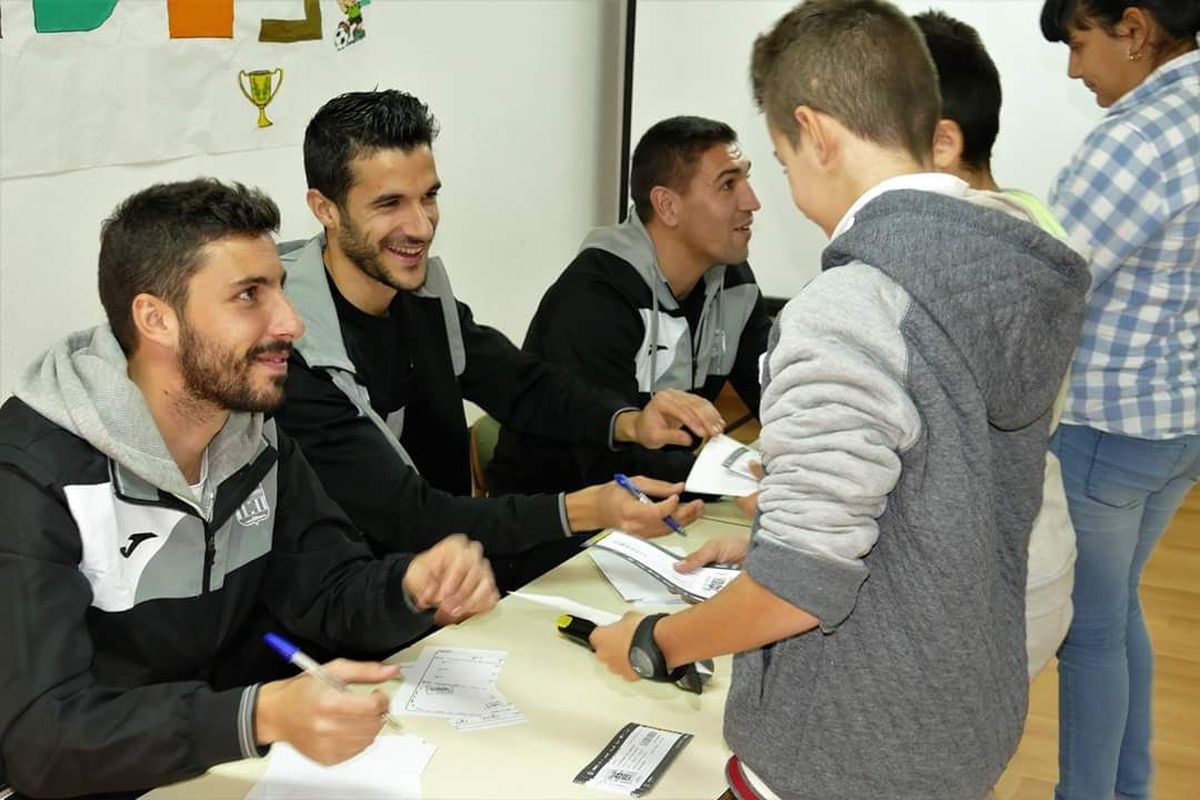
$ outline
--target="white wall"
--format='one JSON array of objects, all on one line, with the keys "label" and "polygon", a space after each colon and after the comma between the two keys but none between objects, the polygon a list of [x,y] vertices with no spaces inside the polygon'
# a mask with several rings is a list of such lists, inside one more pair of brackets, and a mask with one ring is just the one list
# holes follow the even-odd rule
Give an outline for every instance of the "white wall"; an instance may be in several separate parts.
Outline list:
[{"label": "white wall", "polygon": [[[819,271],[819,254],[825,243],[823,232],[796,211],[766,132],[764,119],[754,108],[750,90],[749,67],[753,41],[796,3],[791,0],[640,0],[637,11],[632,122],[634,141],[655,121],[677,114],[693,114],[725,121],[738,131],[744,151],[752,161],[752,182],[763,206],[756,218],[749,260],[766,295],[791,296]],[[897,4],[909,14],[935,8],[975,26],[999,70],[1004,97],[1000,131],[993,157],[994,174],[1001,186],[1026,189],[1044,198],[1051,181],[1101,115],[1088,90],[1066,77],[1067,47],[1043,40],[1038,23],[1042,0],[900,0]]]},{"label": "white wall", "polygon": [[[477,318],[504,331],[519,342],[542,293],[571,258],[588,228],[615,221],[619,143],[621,0],[492,0],[480,2],[376,0],[364,10],[369,38],[355,47],[368,54],[372,65],[355,88],[394,87],[411,91],[427,102],[442,125],[435,152],[442,181],[441,220],[434,251],[445,259],[459,297],[472,305]],[[283,214],[282,238],[307,237],[318,230],[303,202],[305,188],[300,147],[291,145],[275,149],[198,156],[151,164],[106,167],[25,178],[0,178],[0,398],[8,396],[27,361],[67,332],[103,320],[95,289],[99,223],[123,197],[154,182],[208,175],[264,187],[278,202]],[[5,37],[28,18],[28,1],[3,3]],[[40,75],[22,71],[20,59],[5,60],[3,82],[38,81]],[[62,125],[72,125],[87,109],[63,108]],[[328,96],[312,96],[294,104],[314,111]],[[0,115],[12,114],[11,92],[1,92]],[[54,85],[46,85],[46,103],[55,101]],[[252,121],[256,112],[239,97]],[[286,88],[302,92],[303,80]],[[385,36],[391,47],[377,46]]]},{"label": "white wall", "polygon": [[[354,58],[367,62],[353,88],[392,86],[410,90],[428,102],[443,125],[435,150],[443,182],[442,220],[434,250],[446,259],[459,296],[473,305],[477,317],[520,340],[544,289],[568,262],[588,228],[614,221],[620,122],[620,48],[623,0],[376,0],[366,8],[368,38]],[[210,175],[262,186],[283,208],[283,238],[307,237],[317,229],[303,203],[304,184],[299,146],[284,147],[14,179],[0,175],[0,399],[8,394],[25,363],[66,332],[102,319],[94,285],[99,223],[123,197],[155,181]],[[823,236],[794,210],[751,97],[747,75],[751,42],[793,4],[786,0],[639,0],[633,133],[635,138],[657,119],[684,112],[724,119],[736,127],[755,164],[754,182],[764,206],[757,219],[750,257],[766,293],[789,296],[815,273]],[[1001,72],[1006,99],[994,165],[1000,182],[1041,193],[1099,115],[1087,90],[1065,77],[1066,49],[1042,41],[1036,23],[1040,0],[921,1],[900,3],[909,12],[936,5],[978,27]],[[46,103],[64,95],[45,75],[6,57],[0,85],[45,85]],[[305,120],[326,98],[289,74],[288,98],[279,110]],[[6,42],[30,19],[29,0],[0,0]],[[77,103],[61,103],[63,127],[80,125],[88,111]],[[11,91],[1,91],[0,115],[11,120]],[[133,4],[163,0],[121,0],[110,26]],[[281,15],[291,16],[299,1],[286,0]],[[211,53],[226,46],[209,39],[202,52]],[[238,19],[239,32],[255,21]],[[247,116],[255,111],[236,96]]]}]

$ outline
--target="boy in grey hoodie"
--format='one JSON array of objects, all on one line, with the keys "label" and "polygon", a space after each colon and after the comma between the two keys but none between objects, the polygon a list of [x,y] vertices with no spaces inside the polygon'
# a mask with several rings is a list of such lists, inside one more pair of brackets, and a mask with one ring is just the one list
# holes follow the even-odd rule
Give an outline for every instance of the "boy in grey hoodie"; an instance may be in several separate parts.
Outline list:
[{"label": "boy in grey hoodie", "polygon": [[756,42],[752,71],[754,90],[798,208],[831,236],[820,274],[777,317],[764,367],[762,409],[765,476],[744,573],[713,599],[673,616],[628,617],[592,634],[599,658],[624,677],[668,677],[674,667],[720,653],[736,652],[724,732],[735,755],[727,771],[735,795],[833,800],[884,797],[900,800],[977,800],[989,791],[1017,745],[1026,705],[1023,602],[1028,538],[1039,503],[1051,405],[1081,325],[1087,274],[1079,255],[1035,226],[972,199],[966,184],[952,176],[926,173],[939,104],[935,73],[919,32],[903,12],[880,0],[808,0]]}]

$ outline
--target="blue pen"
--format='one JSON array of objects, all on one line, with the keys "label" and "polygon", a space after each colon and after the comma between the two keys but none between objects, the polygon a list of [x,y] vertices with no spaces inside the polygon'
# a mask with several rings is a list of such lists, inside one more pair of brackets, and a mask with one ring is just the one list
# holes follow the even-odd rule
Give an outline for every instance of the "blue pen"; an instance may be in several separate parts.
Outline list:
[{"label": "blue pen", "polygon": [[[349,692],[349,686],[339,678],[326,670],[313,659],[302,651],[298,647],[282,637],[273,633],[266,633],[263,637],[264,641],[283,658],[324,684],[340,692]],[[401,728],[400,722],[389,713],[383,713],[383,717],[385,721],[397,729]]]},{"label": "blue pen", "polygon": [[[653,504],[653,501],[638,488],[628,477],[623,474],[618,473],[614,475],[614,481],[620,486],[634,496],[640,503],[647,504]],[[664,523],[675,532],[682,536],[688,536],[682,525],[670,515],[663,519]]]}]

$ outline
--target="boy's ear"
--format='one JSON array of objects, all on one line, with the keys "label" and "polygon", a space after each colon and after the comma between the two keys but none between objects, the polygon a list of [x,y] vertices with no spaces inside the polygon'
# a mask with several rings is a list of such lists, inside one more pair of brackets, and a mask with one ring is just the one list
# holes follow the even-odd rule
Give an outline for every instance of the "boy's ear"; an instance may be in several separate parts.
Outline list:
[{"label": "boy's ear", "polygon": [[952,120],[943,118],[939,120],[935,128],[932,147],[934,167],[941,172],[953,172],[960,166],[964,144],[962,131],[958,123]]},{"label": "boy's ear", "polygon": [[797,126],[798,136],[796,149],[803,147],[811,147],[815,158],[818,164],[824,165],[828,164],[837,151],[837,142],[830,127],[825,123],[828,118],[818,114],[813,108],[805,105],[796,107],[792,114]]}]

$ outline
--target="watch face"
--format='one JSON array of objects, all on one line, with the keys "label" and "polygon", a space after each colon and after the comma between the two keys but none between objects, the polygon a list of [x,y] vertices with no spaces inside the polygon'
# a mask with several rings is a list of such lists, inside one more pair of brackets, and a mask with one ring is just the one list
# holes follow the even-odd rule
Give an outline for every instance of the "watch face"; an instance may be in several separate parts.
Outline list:
[{"label": "watch face", "polygon": [[634,671],[643,678],[651,678],[654,674],[654,667],[653,662],[648,653],[639,647],[633,645],[629,652],[629,661]]}]

